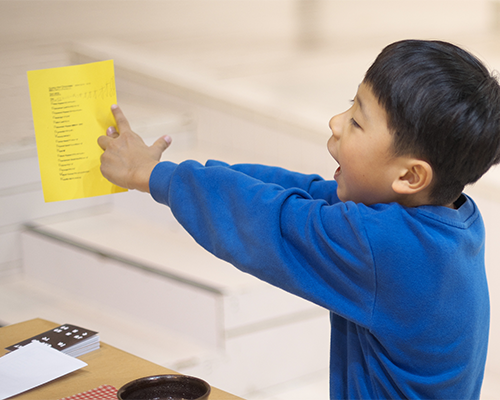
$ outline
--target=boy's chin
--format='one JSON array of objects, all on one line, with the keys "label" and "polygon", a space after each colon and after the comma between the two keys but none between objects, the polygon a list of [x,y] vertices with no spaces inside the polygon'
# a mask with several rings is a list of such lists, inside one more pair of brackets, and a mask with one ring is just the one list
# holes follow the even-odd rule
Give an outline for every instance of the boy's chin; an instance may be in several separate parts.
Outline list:
[{"label": "boy's chin", "polygon": [[350,200],[352,200],[346,194],[338,187],[337,191],[337,195],[340,201],[342,202],[346,202]]}]

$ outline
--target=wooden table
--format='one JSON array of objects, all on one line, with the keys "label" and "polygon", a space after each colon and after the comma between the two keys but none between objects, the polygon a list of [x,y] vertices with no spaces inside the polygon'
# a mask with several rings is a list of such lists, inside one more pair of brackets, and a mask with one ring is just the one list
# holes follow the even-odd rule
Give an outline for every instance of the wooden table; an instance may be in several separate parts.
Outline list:
[{"label": "wooden table", "polygon": [[[56,400],[90,390],[105,384],[113,386],[118,389],[126,383],[140,377],[163,374],[171,374],[176,372],[150,362],[101,342],[101,348],[83,355],[78,358],[87,363],[86,367],[14,397],[13,400]],[[23,340],[61,325],[42,319],[34,319],[0,328],[0,356],[8,352],[3,349],[9,346]],[[241,398],[212,387],[209,400],[236,400]]]}]

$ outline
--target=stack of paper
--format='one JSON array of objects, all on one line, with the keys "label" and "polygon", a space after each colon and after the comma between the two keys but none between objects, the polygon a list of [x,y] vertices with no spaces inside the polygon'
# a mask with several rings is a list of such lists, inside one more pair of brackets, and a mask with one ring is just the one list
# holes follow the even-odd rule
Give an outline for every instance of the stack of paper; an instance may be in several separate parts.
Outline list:
[{"label": "stack of paper", "polygon": [[18,349],[32,342],[40,342],[48,345],[66,354],[74,357],[78,357],[84,354],[97,349],[100,347],[100,343],[99,336],[97,332],[82,328],[74,325],[65,324],[27,339],[6,348],[6,350],[11,351]]},{"label": "stack of paper", "polygon": [[84,362],[38,342],[32,342],[27,345],[17,350],[0,357],[0,400],[6,399],[13,396],[38,386],[84,367],[88,364]]}]

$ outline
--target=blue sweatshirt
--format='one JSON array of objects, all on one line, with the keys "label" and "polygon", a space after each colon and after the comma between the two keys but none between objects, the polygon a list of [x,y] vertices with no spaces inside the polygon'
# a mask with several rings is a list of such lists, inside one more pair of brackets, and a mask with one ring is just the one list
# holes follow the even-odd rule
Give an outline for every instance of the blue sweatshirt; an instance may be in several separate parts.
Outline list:
[{"label": "blue sweatshirt", "polygon": [[396,203],[367,206],[350,202],[340,202],[336,194],[336,181],[324,181],[320,176],[299,174],[275,167],[243,164],[231,166],[211,160],[205,166],[193,161],[178,164],[163,162],[157,165],[150,178],[150,191],[155,200],[170,207],[175,217],[197,242],[210,252],[241,270],[330,310],[331,314],[330,396],[334,399],[478,399],[484,373],[489,329],[489,299],[484,264],[484,226],[478,209],[470,197],[462,196],[464,201],[458,210],[438,206],[404,207]]}]

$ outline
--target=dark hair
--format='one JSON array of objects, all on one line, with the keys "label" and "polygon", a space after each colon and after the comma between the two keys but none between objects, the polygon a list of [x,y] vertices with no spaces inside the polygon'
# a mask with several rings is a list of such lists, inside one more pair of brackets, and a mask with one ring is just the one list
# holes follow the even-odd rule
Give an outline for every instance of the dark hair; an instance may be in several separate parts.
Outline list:
[{"label": "dark hair", "polygon": [[458,198],[466,185],[476,182],[490,167],[500,161],[500,85],[479,60],[467,52],[449,43],[438,41],[407,40],[391,44],[384,49],[367,72],[364,81],[371,89],[388,116],[388,127],[394,135],[394,150],[396,155],[410,155],[427,161],[433,169],[433,181],[430,194],[432,203],[440,205],[450,204]]}]

